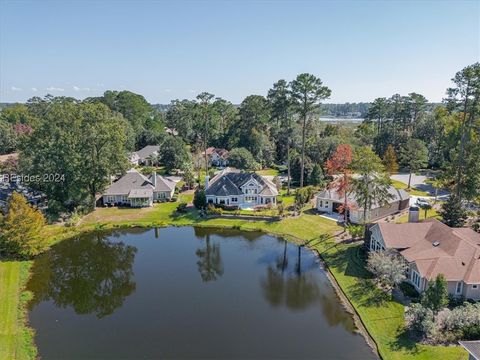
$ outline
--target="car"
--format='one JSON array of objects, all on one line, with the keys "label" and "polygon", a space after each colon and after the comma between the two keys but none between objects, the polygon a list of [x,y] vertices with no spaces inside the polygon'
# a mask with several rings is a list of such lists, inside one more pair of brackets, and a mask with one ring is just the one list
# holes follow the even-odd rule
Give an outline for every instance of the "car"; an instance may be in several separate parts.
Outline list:
[{"label": "car", "polygon": [[416,201],[416,205],[421,206],[419,207],[426,206],[431,206],[431,205],[428,199],[422,198],[418,198]]}]

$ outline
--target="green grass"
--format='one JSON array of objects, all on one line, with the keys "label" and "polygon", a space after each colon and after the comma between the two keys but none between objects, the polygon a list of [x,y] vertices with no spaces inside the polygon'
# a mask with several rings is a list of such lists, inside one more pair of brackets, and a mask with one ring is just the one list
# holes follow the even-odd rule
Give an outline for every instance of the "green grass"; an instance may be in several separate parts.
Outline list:
[{"label": "green grass", "polygon": [[398,189],[403,189],[407,191],[410,195],[419,196],[431,196],[428,192],[420,190],[414,187],[409,188],[411,189],[407,189],[407,188],[408,185],[402,182],[392,179],[391,178],[391,182],[394,187]]},{"label": "green grass", "polygon": [[[435,217],[436,218],[440,218],[440,216],[437,211],[437,210],[433,208],[428,210],[427,209],[427,213],[425,217],[425,211],[422,209],[420,209],[419,218],[419,220],[423,220],[429,218]],[[408,222],[408,213],[405,213],[394,222],[399,223],[403,223]]]},{"label": "green grass", "polygon": [[279,175],[279,171],[277,169],[273,169],[269,168],[270,169],[264,169],[256,171],[257,174],[264,176],[275,176]]},{"label": "green grass", "polygon": [[[366,328],[377,344],[383,359],[404,360],[423,360],[432,359],[453,360],[467,360],[466,351],[458,347],[447,347],[416,344],[403,334],[403,315],[404,309],[402,305],[390,300],[378,303],[382,296],[367,280],[368,274],[363,266],[363,261],[359,256],[359,245],[335,244],[331,238],[317,244],[313,247],[322,254],[337,282],[349,299],[364,323]],[[174,214],[179,202],[155,204],[153,208],[137,209],[99,208],[94,213],[87,215],[76,228],[67,228],[56,225],[47,227],[46,233],[54,243],[86,231],[135,226],[187,226],[187,225],[234,228],[247,231],[259,231],[282,236],[291,241],[302,242],[320,238],[326,234],[333,234],[341,229],[335,222],[320,217],[310,210],[295,218],[286,218],[279,221],[250,221],[242,219],[213,218],[209,219],[201,218],[198,212],[192,208],[187,214]],[[32,354],[31,334],[25,324],[21,309],[25,308],[19,297],[24,280],[20,280],[19,269],[15,270],[21,263],[1,263],[0,271],[2,291],[0,295],[0,319],[6,319],[5,325],[0,325],[1,334],[8,334],[5,338],[0,338],[0,359],[29,359],[28,354]],[[191,202],[192,195],[180,195],[180,201]]]},{"label": "green grass", "polygon": [[404,333],[404,306],[388,298],[369,281],[369,275],[363,266],[363,259],[359,256],[361,245],[347,245],[341,244],[326,251],[324,245],[316,246],[329,265],[330,270],[340,286],[349,299],[356,310],[365,326],[377,344],[379,352],[383,359],[394,360],[428,360],[432,359],[453,360],[465,360],[469,357],[464,350],[457,346],[437,346],[417,344]]},{"label": "green grass", "polygon": [[0,264],[0,284],[1,288],[0,295],[0,360],[15,359],[22,360],[36,358],[36,349],[33,342],[33,331],[27,326],[26,315],[26,305],[30,298],[31,294],[23,291],[25,285],[28,278],[28,272],[31,264],[29,262],[13,261],[2,261]]}]

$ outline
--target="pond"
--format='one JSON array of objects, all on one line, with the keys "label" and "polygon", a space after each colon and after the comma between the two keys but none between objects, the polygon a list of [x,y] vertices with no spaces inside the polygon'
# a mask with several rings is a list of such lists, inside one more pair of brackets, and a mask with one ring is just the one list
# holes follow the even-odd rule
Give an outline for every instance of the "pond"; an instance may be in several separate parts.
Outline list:
[{"label": "pond", "polygon": [[260,233],[187,227],[173,228],[133,229],[102,233],[87,234],[58,244],[35,261],[27,288],[35,294],[29,312],[30,325],[36,330],[35,341],[42,359],[161,359],[375,359],[362,336],[356,333],[352,318],[343,308],[317,258],[312,252],[278,238]]}]

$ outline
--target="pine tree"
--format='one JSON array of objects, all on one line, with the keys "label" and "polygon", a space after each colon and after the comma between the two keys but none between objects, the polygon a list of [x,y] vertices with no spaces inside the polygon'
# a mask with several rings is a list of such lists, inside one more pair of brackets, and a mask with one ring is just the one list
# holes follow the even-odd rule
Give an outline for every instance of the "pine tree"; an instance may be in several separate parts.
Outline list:
[{"label": "pine tree", "polygon": [[455,196],[456,195],[451,195],[447,201],[443,204],[441,209],[439,213],[442,217],[445,224],[451,227],[462,227],[465,223],[468,216],[465,210],[462,206],[460,199]]},{"label": "pine tree", "polygon": [[310,180],[309,183],[314,186],[319,186],[323,185],[324,181],[324,177],[322,169],[320,165],[319,164],[315,164],[312,170],[312,172],[310,176]]},{"label": "pine tree", "polygon": [[26,198],[20,194],[14,191],[8,203],[8,211],[6,215],[3,219],[0,225],[0,252],[8,255],[19,256],[25,258],[39,254],[48,247],[48,239],[40,235],[45,225],[45,220],[44,215],[28,204]]},{"label": "pine tree", "polygon": [[397,157],[394,149],[392,145],[388,145],[383,157],[383,163],[387,172],[391,173],[390,174],[398,172],[399,166],[397,162]]},{"label": "pine tree", "polygon": [[422,305],[436,313],[448,305],[448,297],[447,282],[445,278],[442,274],[439,274],[434,281],[430,282],[427,289],[423,295],[422,300]]}]

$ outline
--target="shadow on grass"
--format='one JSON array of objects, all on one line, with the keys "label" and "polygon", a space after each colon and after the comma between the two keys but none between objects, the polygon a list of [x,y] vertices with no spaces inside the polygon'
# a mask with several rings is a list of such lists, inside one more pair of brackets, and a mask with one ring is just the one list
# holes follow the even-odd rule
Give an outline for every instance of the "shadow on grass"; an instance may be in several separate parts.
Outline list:
[{"label": "shadow on grass", "polygon": [[406,351],[412,354],[416,355],[424,351],[420,349],[417,344],[420,339],[415,337],[411,332],[406,329],[402,327],[398,329],[398,334],[394,341],[389,343],[390,348],[394,351]]}]

